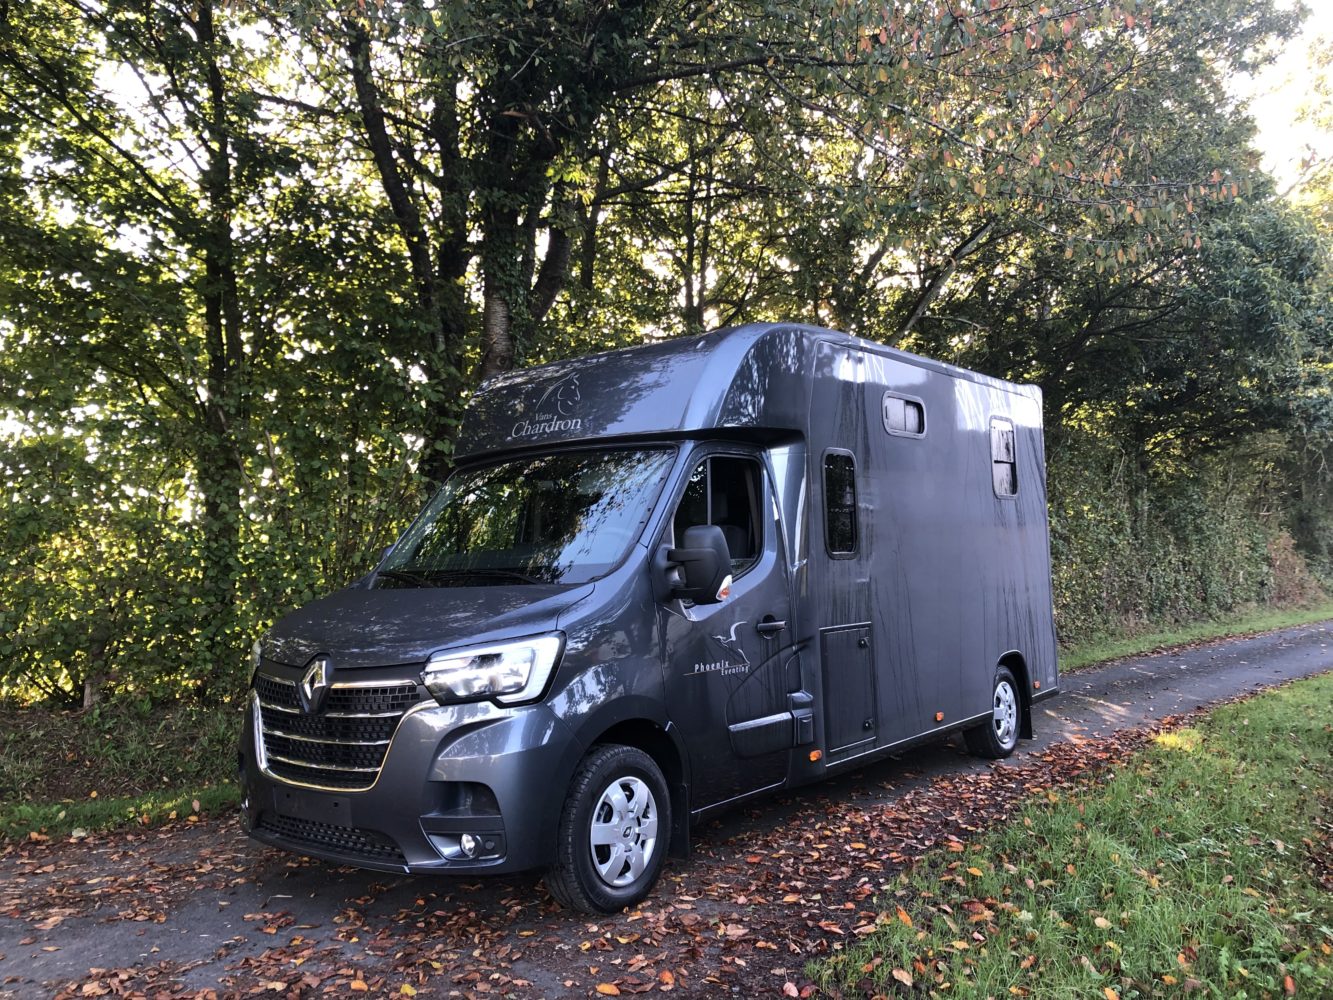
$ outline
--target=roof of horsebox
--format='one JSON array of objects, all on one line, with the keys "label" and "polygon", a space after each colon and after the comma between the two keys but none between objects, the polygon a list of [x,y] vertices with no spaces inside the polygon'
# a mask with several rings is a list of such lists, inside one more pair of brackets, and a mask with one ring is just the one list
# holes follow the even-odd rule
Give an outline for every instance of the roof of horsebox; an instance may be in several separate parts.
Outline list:
[{"label": "roof of horsebox", "polygon": [[812,383],[817,373],[816,347],[821,342],[868,350],[952,375],[1013,390],[1036,391],[824,328],[794,324],[754,323],[691,337],[680,337],[504,373],[484,381],[465,410],[456,453],[460,457],[583,440],[681,434],[708,429],[762,429],[768,431],[803,431],[808,423]]}]

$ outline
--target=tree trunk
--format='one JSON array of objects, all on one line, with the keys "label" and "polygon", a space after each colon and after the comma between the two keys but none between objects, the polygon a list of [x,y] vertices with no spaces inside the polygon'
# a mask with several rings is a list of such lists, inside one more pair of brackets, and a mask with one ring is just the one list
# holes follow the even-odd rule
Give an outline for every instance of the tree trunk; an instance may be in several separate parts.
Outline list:
[{"label": "tree trunk", "polygon": [[197,451],[197,481],[204,502],[201,523],[201,659],[212,668],[201,673],[196,694],[206,696],[213,678],[241,660],[235,602],[239,570],[240,522],[243,473],[240,440],[246,414],[243,387],[245,354],[241,335],[242,319],[238,296],[232,216],[234,200],[228,97],[221,71],[211,3],[199,3],[195,25],[208,87],[202,129],[207,161],[200,181],[207,201],[201,244],[205,271],[198,291],[204,304],[207,353],[207,398],[200,402],[204,426]]}]

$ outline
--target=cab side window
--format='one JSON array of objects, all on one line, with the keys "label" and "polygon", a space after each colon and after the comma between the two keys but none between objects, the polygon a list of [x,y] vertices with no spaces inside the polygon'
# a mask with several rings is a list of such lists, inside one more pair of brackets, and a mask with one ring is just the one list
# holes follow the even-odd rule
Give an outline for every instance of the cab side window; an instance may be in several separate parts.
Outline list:
[{"label": "cab side window", "polygon": [[762,544],[762,521],[760,515],[761,482],[759,465],[755,460],[730,456],[715,456],[701,461],[692,474],[673,521],[674,537],[679,545],[686,528],[697,525],[715,524],[721,528],[728,544],[733,575],[741,573],[757,560]]}]

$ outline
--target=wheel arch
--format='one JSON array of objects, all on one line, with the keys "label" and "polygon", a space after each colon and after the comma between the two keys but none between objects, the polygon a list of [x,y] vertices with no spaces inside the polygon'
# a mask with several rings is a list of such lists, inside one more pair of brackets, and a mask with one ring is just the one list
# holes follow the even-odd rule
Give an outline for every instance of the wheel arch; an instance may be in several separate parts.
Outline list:
[{"label": "wheel arch", "polygon": [[605,729],[589,743],[589,749],[597,745],[616,744],[634,747],[649,755],[662,771],[670,792],[671,828],[668,856],[678,858],[688,858],[690,833],[687,758],[678,733],[670,723],[663,725],[646,718],[634,718],[619,721]]},{"label": "wheel arch", "polygon": [[1006,667],[1012,673],[1017,684],[1020,702],[1020,738],[1031,739],[1033,734],[1031,711],[1031,681],[1026,659],[1020,650],[1010,650],[998,658],[996,667]]}]

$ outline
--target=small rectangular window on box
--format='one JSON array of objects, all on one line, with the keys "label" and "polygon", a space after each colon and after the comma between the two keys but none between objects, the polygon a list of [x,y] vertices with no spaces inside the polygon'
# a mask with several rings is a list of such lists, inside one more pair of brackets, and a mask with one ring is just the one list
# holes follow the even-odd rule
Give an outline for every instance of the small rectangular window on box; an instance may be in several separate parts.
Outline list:
[{"label": "small rectangular window on box", "polygon": [[924,404],[919,400],[902,396],[892,392],[886,392],[883,397],[883,420],[886,431],[892,434],[922,436],[925,432]]}]

